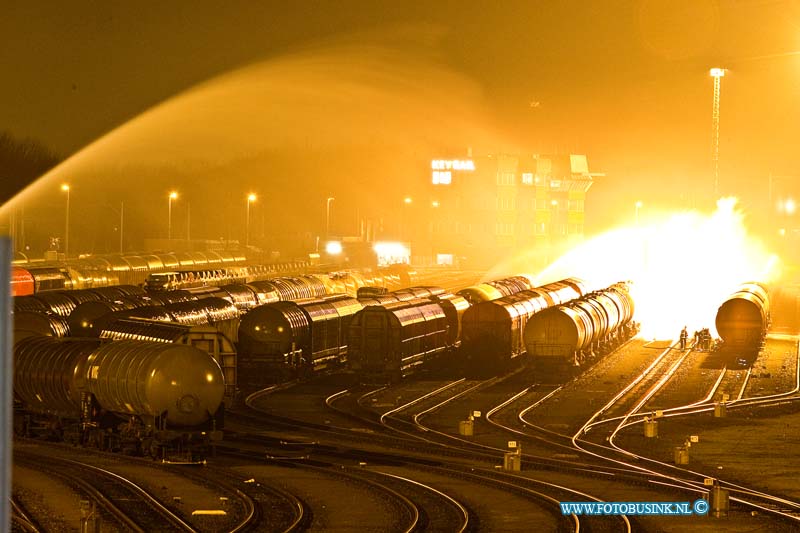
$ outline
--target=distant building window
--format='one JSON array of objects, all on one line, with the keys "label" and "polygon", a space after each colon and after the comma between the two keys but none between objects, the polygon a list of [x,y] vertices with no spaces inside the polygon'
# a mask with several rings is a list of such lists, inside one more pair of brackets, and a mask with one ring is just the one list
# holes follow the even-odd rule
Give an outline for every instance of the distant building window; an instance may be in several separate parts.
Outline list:
[{"label": "distant building window", "polygon": [[500,196],[496,198],[496,209],[499,210],[506,210],[506,211],[515,209],[515,202],[514,198],[508,197],[502,197]]},{"label": "distant building window", "polygon": [[562,184],[561,180],[551,180],[550,183],[550,187],[556,189],[561,188]]},{"label": "distant building window", "polygon": [[434,170],[432,173],[432,183],[435,185],[441,184],[442,185],[447,185],[451,184],[452,176],[451,171],[447,170],[446,171]]},{"label": "distant building window", "polygon": [[533,185],[534,181],[534,178],[533,173],[522,173],[522,184],[525,185]]},{"label": "distant building window", "polygon": [[578,199],[570,199],[568,203],[568,209],[571,211],[583,211],[584,209],[584,200]]},{"label": "distant building window", "polygon": [[504,235],[506,236],[514,234],[514,224],[510,223],[503,223],[497,222],[495,230],[496,235]]},{"label": "distant building window", "polygon": [[497,184],[500,185],[510,185],[508,186],[514,185],[514,177],[515,177],[514,173],[497,173]]}]

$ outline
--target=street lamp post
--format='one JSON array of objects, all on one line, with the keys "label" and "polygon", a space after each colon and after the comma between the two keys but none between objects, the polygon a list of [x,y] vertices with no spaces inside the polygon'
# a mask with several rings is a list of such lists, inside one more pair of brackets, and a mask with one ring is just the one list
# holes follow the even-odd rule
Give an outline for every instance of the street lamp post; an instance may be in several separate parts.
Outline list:
[{"label": "street lamp post", "polygon": [[168,200],[168,240],[171,240],[172,214],[172,201],[178,198],[178,193],[173,191],[169,193]]},{"label": "street lamp post", "polygon": [[120,203],[120,254],[122,254],[124,250],[124,203],[122,200]]},{"label": "street lamp post", "polygon": [[257,199],[256,194],[250,193],[247,198],[246,211],[246,233],[245,244],[247,248],[249,245],[249,239],[250,233],[249,229],[250,225],[250,209],[251,203]]},{"label": "street lamp post", "polygon": [[120,200],[120,207],[117,211],[112,205],[106,205],[109,209],[119,215],[119,250],[121,255],[124,249],[123,245],[124,241],[124,202]]},{"label": "street lamp post", "polygon": [[642,206],[643,205],[641,201],[637,201],[635,204],[635,223],[637,227],[639,224],[639,211]]},{"label": "street lamp post", "polygon": [[[412,233],[407,231],[407,217],[406,210],[404,207],[402,211],[401,222],[401,239],[404,240],[408,238],[407,233]],[[409,206],[413,203],[413,199],[410,197],[405,197],[403,200],[405,206]]]},{"label": "street lamp post", "polygon": [[70,197],[70,186],[67,184],[62,184],[61,189],[62,191],[66,192],[66,199],[65,222],[65,247],[64,245],[65,259],[69,254],[69,231]]},{"label": "street lamp post", "polygon": [[326,229],[325,234],[326,242],[329,238],[330,218],[330,210],[331,202],[336,199],[333,197],[328,197],[326,203]]}]

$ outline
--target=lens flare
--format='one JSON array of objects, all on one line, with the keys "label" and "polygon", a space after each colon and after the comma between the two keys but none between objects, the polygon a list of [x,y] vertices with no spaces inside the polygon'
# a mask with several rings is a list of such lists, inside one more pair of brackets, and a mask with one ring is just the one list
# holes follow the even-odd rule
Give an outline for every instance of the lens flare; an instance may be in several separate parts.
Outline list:
[{"label": "lens flare", "polygon": [[612,230],[588,241],[567,253],[544,270],[537,278],[537,285],[569,276],[582,277],[592,289],[604,287],[621,280],[633,281],[632,293],[636,306],[635,319],[642,323],[642,335],[648,338],[675,338],[682,327],[687,326],[690,332],[707,327],[714,333],[714,318],[719,305],[741,282],[758,281],[769,283],[778,277],[778,257],[769,253],[758,240],[747,233],[741,211],[736,210],[736,198],[724,198],[718,201],[716,211],[709,216],[694,211],[676,214],[638,226]]}]

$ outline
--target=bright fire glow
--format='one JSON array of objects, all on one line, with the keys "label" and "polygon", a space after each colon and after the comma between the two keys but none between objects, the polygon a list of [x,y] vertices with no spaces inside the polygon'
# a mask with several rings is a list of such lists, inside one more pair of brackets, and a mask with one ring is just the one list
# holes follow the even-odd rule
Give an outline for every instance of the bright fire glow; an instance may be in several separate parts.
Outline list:
[{"label": "bright fire glow", "polygon": [[759,281],[768,283],[778,276],[777,257],[768,253],[758,241],[748,235],[734,198],[724,198],[717,203],[717,209],[711,216],[689,211],[635,227],[612,230],[584,243],[558,259],[538,276],[537,285],[570,276],[582,277],[592,288],[600,288],[622,280],[633,281],[632,293],[636,307],[635,319],[641,323],[644,338],[674,339],[682,327],[687,326],[690,332],[707,327],[714,333],[714,319],[719,306],[742,282]]},{"label": "bright fire glow", "polygon": [[328,241],[325,248],[327,254],[332,255],[337,255],[341,254],[343,249],[341,242],[337,241]]},{"label": "bright fire glow", "polygon": [[376,252],[378,265],[381,266],[386,266],[399,263],[410,263],[410,249],[402,243],[398,242],[376,242],[372,248]]}]

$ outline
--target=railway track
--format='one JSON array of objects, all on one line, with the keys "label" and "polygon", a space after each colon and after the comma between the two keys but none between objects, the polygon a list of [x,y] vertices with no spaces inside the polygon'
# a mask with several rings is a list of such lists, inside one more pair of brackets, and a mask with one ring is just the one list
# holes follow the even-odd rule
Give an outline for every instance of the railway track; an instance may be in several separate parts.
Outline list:
[{"label": "railway track", "polygon": [[[617,451],[628,452],[592,442],[580,440],[584,428],[572,437],[525,421],[525,415],[546,401],[559,389],[553,389],[546,394],[531,387],[522,390],[488,412],[486,420],[500,428],[522,437],[532,435],[493,420],[496,413],[526,399],[535,398],[529,406],[517,412],[519,420],[524,426],[548,437],[536,437],[562,449],[576,451],[587,457],[603,460],[603,464],[615,464],[621,475],[626,475],[633,479],[645,479],[652,485],[660,485],[703,496],[708,490],[703,484],[706,474],[688,471],[689,475],[672,475],[643,467],[640,463],[645,458],[631,454],[630,460],[621,460],[612,454]],[[724,483],[731,492],[731,500],[752,509],[765,512],[796,523],[799,508],[795,502],[731,483]],[[644,415],[634,415],[663,385],[660,378],[657,383],[649,387],[635,402],[629,399],[627,410],[624,415],[619,415],[605,419],[601,418],[612,407],[607,404],[594,413],[587,423],[612,421],[619,423],[619,429],[643,422]],[[800,400],[800,372],[795,388],[782,394],[759,398],[743,398],[749,374],[742,372],[736,383],[736,396],[734,400],[728,401],[726,405],[736,408]],[[679,416],[683,414],[708,411],[713,409],[715,395],[721,395],[720,389],[727,375],[726,369],[721,372],[705,397],[688,405],[666,410],[663,416]],[[645,379],[641,376],[617,395],[617,400],[633,389],[644,390],[634,386]],[[575,443],[570,447],[564,445],[564,438],[579,440],[580,444]],[[681,470],[667,463],[658,464],[666,470]],[[581,443],[591,448],[584,448]]]},{"label": "railway track", "polygon": [[505,494],[515,495],[535,508],[533,512],[535,516],[541,517],[537,523],[538,527],[543,530],[548,529],[562,531],[581,531],[582,519],[574,515],[562,515],[559,498],[564,497],[567,493],[574,497],[575,492],[571,492],[563,487],[522,477],[511,477],[480,469],[468,469],[449,466],[443,467],[428,467],[425,474],[449,477]]},{"label": "railway track", "polygon": [[[408,438],[404,440],[400,437],[396,436],[395,440],[402,440],[404,444],[412,439],[422,440],[424,446],[434,441],[437,449],[448,451],[440,455],[441,459],[457,456],[456,449],[471,451],[466,456],[472,455],[478,448],[487,461],[496,460],[506,450],[469,441],[447,434],[437,435],[435,439],[433,437],[437,432],[423,425],[424,418],[460,396],[455,392],[457,384],[448,384],[437,395],[435,391],[424,399],[419,401],[413,400],[383,413],[388,418],[395,418],[392,425],[400,425]],[[629,462],[609,459],[602,453],[593,453],[592,451],[603,447],[592,443],[586,443],[591,448],[586,456],[602,460],[603,468],[594,464],[572,460],[553,461],[552,458],[537,458],[533,456],[526,457],[526,464],[533,462],[537,463],[537,468],[551,468],[555,471],[571,472],[581,472],[585,475],[594,476],[613,476],[620,481],[627,480],[634,486],[646,484],[652,487],[660,486],[694,494],[704,494],[708,490],[702,487],[702,482],[695,478],[693,483],[679,477],[666,475]],[[389,465],[399,462],[419,464],[417,460],[403,455],[396,455],[390,456],[365,454],[361,451],[352,450],[344,455],[352,452],[351,459],[356,460],[360,458],[371,464],[389,461]],[[340,399],[349,396],[353,401],[350,405],[357,405],[360,398],[362,405],[370,396],[371,391],[342,391],[328,398],[328,403],[338,403]],[[766,499],[759,504],[756,500],[760,498],[767,498],[751,492],[748,497],[753,508],[768,507]],[[553,441],[564,447],[564,437],[570,442],[568,435],[562,435],[557,432],[552,432]],[[474,384],[465,385],[464,382],[459,382],[463,388],[458,391],[469,389]],[[580,447],[567,447],[573,453],[578,452]],[[429,471],[433,465],[427,463],[424,468]],[[368,440],[373,440],[377,435],[369,435]],[[397,422],[398,414],[402,414],[401,422]],[[541,390],[537,399],[542,400]],[[732,494],[733,498],[738,498],[738,494]],[[411,424],[415,424],[417,428],[412,428]],[[410,452],[407,448],[403,453]],[[632,422],[629,417],[628,423]],[[443,395],[447,397],[442,400]],[[339,456],[338,461],[343,457]],[[523,392],[532,392],[528,390]]]},{"label": "railway track", "polygon": [[112,521],[125,530],[139,532],[158,531],[183,531],[192,532],[197,531],[180,516],[168,508],[149,492],[134,482],[110,471],[79,461],[58,457],[51,457],[14,450],[14,460],[27,467],[39,470],[59,477],[86,495],[100,507],[105,518]]},{"label": "railway track", "polygon": [[11,519],[13,528],[11,529],[14,531],[22,531],[26,533],[38,533],[42,530],[38,523],[30,516],[22,503],[17,498],[12,496],[10,503],[12,514]]},{"label": "railway track", "polygon": [[[614,445],[613,439],[622,429],[643,422],[644,416],[630,422],[629,416],[615,417],[613,421],[622,420],[609,438],[607,445],[589,441],[581,437],[587,433],[586,429],[607,411],[608,404],[594,414],[579,432],[572,436],[573,445],[582,452],[653,476],[652,482],[702,492],[704,485],[704,480],[715,476],[710,475],[649,458]],[[731,501],[761,512],[765,512],[794,524],[800,524],[800,503],[730,482],[720,481],[722,487],[730,491]],[[728,408],[743,408],[755,406],[773,405],[788,401],[800,401],[800,348],[797,349],[796,386],[791,390],[783,393],[753,398],[738,397],[725,403]],[[663,417],[685,416],[710,411],[714,408],[711,398],[717,391],[725,375],[724,371],[715,385],[707,396],[701,401],[665,410]],[[615,457],[617,452],[625,454],[629,459],[621,460]],[[741,385],[740,392],[744,390],[745,385]],[[609,419],[597,421],[601,423]]]},{"label": "railway track", "polygon": [[[202,515],[197,517],[185,515],[186,511],[178,506],[166,504],[151,490],[146,489],[144,483],[126,479],[126,472],[139,465],[144,468],[138,474],[139,479],[149,469],[154,469],[153,475],[145,474],[144,478],[164,490],[163,481],[156,481],[158,471],[162,471],[167,478],[186,480],[210,493],[225,495],[219,499],[224,508],[224,517],[214,517],[215,527],[223,525],[226,531],[233,532],[247,531],[264,526],[262,508],[279,509],[286,496],[268,486],[257,487],[242,485],[240,477],[218,467],[206,465],[201,467],[155,462],[147,458],[122,456],[90,449],[82,449],[83,460],[75,460],[71,458],[75,451],[73,447],[55,444],[36,443],[35,451],[15,449],[15,460],[20,457],[20,464],[48,473],[35,465],[24,462],[31,458],[44,457],[48,460],[59,462],[68,468],[83,469],[98,475],[82,476],[91,480],[108,478],[110,483],[115,481],[127,486],[131,492],[139,494],[142,501],[139,506],[151,505],[156,513],[166,511],[176,516],[175,529],[185,528],[185,524],[192,528],[204,529],[208,525]],[[68,483],[76,476],[60,477]],[[123,497],[122,501],[135,501],[135,497]],[[267,528],[262,530],[279,531],[284,529]],[[290,507],[294,502],[290,502],[285,507]],[[167,519],[161,518],[162,523]]]},{"label": "railway track", "polygon": [[[358,467],[346,466],[341,458],[334,464],[306,458],[285,458],[278,461],[281,465],[313,471],[325,476],[344,477],[354,482],[367,483],[373,487],[372,492],[380,491],[396,499],[401,509],[391,529],[397,531],[451,531],[462,532],[476,529],[483,522],[468,505],[436,486],[437,479],[427,480],[431,475],[456,479],[467,486],[479,486],[492,492],[497,500],[499,494],[514,495],[537,510],[527,510],[528,515],[547,517],[547,522],[534,522],[540,525],[546,523],[552,526],[542,528],[563,531],[581,531],[583,518],[562,515],[559,504],[559,498],[588,497],[584,493],[544,482],[522,477],[507,478],[488,470],[452,467],[430,464],[423,466],[415,465],[413,460],[407,464],[399,458],[387,464],[379,458],[360,462]],[[248,452],[239,449],[226,451],[225,455],[250,459],[263,459],[263,455],[256,451]],[[615,528],[591,529],[591,531],[632,531],[626,528]],[[479,489],[463,489],[470,493]],[[398,473],[398,469],[402,469],[403,474]]]},{"label": "railway track", "polygon": [[[392,521],[384,526],[388,530],[405,532],[420,531],[464,531],[468,528],[470,516],[465,507],[452,497],[426,484],[388,473],[366,469],[361,466],[354,466],[354,461],[339,461],[333,464],[316,458],[267,458],[267,462],[282,468],[300,469],[314,474],[314,487],[318,487],[324,479],[333,480],[339,488],[334,494],[342,501],[349,501],[345,495],[348,490],[354,491],[353,499],[359,499],[364,507],[364,494],[369,494],[369,498],[380,501],[377,505],[389,508]],[[264,462],[265,456],[260,451],[238,448],[224,448],[222,456],[241,460]],[[304,524],[304,528],[313,527],[312,520],[314,509],[303,503],[305,514],[298,522]]]},{"label": "railway track", "polygon": [[[495,464],[501,459],[505,449],[477,444],[435,431],[422,425],[422,419],[447,404],[480,388],[490,386],[498,381],[470,382],[456,380],[384,413],[384,421],[393,416],[393,423],[401,425],[404,434],[426,445],[435,445],[439,462],[423,461],[425,471],[430,471],[435,467],[442,467],[441,460],[452,456],[467,457],[474,458],[477,449],[483,460]],[[369,454],[362,450],[333,450],[316,442],[306,447],[302,455],[282,456],[280,460],[307,463],[309,456],[337,462],[346,461],[363,462],[369,465],[378,464],[397,464],[420,465],[420,460],[406,455]],[[525,456],[529,463],[555,470],[579,472],[583,475],[610,475],[606,472],[593,471],[589,465],[580,466],[572,465],[567,461],[553,461],[543,457]],[[547,493],[555,487],[548,488],[540,481],[538,495],[535,488],[528,487],[528,498],[539,498],[540,504],[550,508],[549,513],[559,515],[555,523],[565,519],[560,514],[557,498]],[[484,481],[509,490],[516,484],[516,480]],[[334,403],[347,395],[351,391],[342,391],[326,399],[328,404]],[[573,491],[570,500],[585,499],[585,492]],[[351,397],[367,401],[372,391]],[[627,524],[625,528],[613,527],[607,530],[620,531],[630,531]],[[570,489],[560,486],[561,497],[565,497]],[[526,483],[535,484],[537,480],[526,479]],[[418,444],[417,449],[430,450],[430,446],[421,448]],[[248,441],[252,443],[261,442],[257,439]],[[399,413],[403,413],[403,419],[398,418]],[[573,530],[562,526],[562,530]]]},{"label": "railway track", "polygon": [[[506,452],[503,449],[485,446],[438,431],[423,425],[422,418],[455,401],[478,390],[490,387],[502,379],[496,378],[480,382],[469,382],[465,380],[457,380],[383,414],[380,421],[386,425],[392,420],[417,429],[417,434],[401,432],[431,442],[429,438],[420,436],[419,431],[427,435],[435,435],[451,441],[455,440],[463,446],[471,448],[475,446],[500,453]],[[552,506],[553,511],[558,517],[558,526],[560,530],[581,531],[581,519],[574,515],[567,517],[561,515],[559,502],[580,499],[585,499],[600,502],[599,498],[570,488],[527,477],[493,473],[476,474],[474,469],[467,473],[441,467],[428,467],[428,470],[446,471],[453,475],[467,476],[485,483],[493,483],[505,489],[522,493],[528,497],[538,498]],[[626,516],[609,518],[584,518],[584,521],[599,521],[603,526],[596,525],[590,530],[632,531],[631,522]],[[405,413],[405,419],[398,419],[398,413]],[[608,525],[616,521],[617,525]],[[444,392],[445,399],[440,399]],[[489,411],[487,418],[492,417]]]}]

